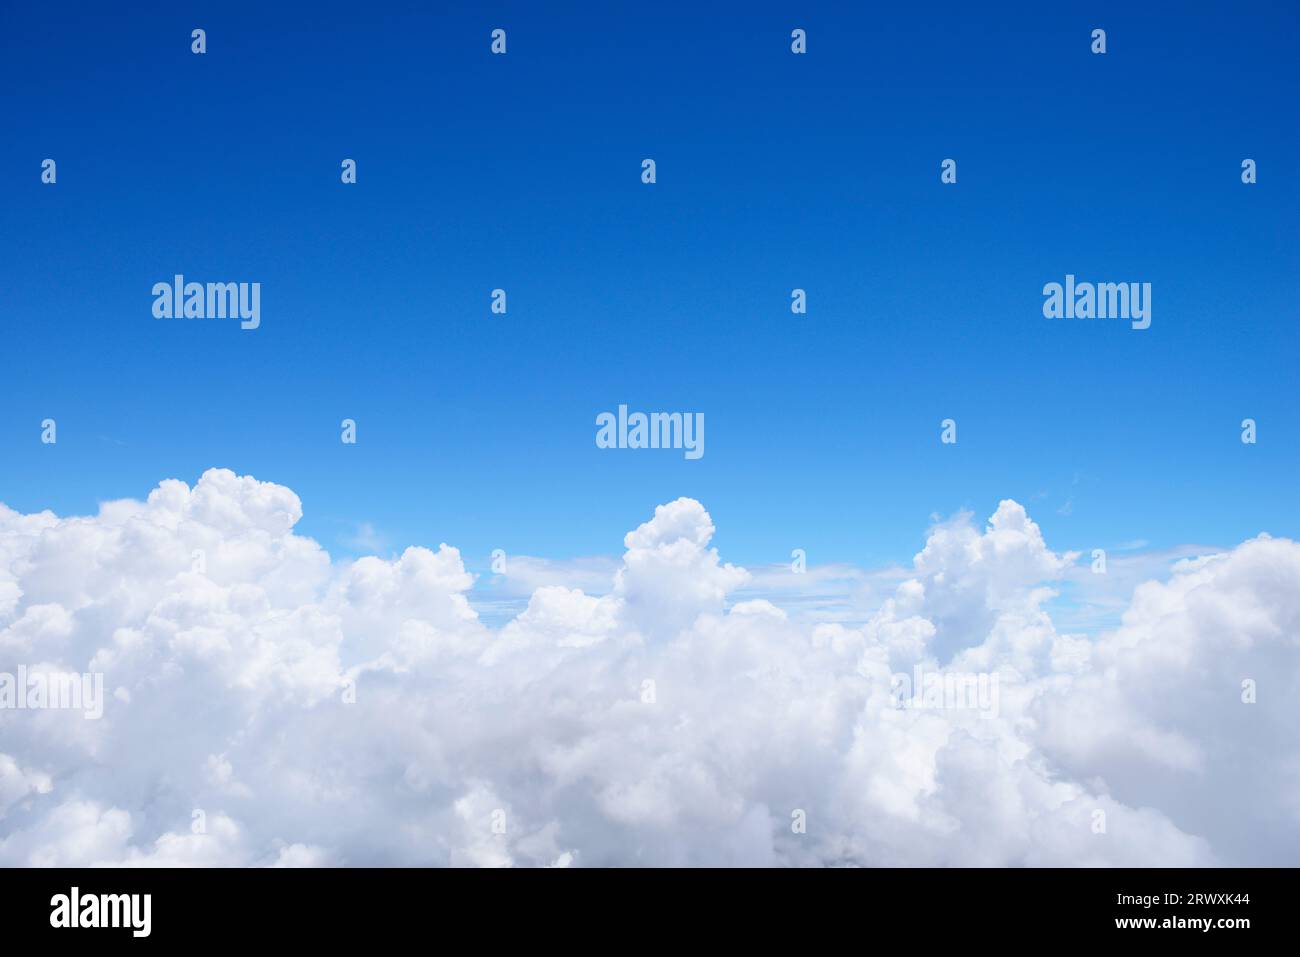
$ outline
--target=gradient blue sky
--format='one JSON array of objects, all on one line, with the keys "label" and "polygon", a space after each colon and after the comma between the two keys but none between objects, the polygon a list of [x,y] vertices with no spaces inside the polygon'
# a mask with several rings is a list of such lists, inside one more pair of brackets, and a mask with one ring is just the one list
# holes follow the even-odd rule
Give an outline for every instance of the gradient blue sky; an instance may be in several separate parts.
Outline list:
[{"label": "gradient blue sky", "polygon": [[[1296,536],[1297,420],[1297,97],[1296,4],[923,4],[868,9],[850,4],[587,4],[144,4],[81,9],[12,3],[0,13],[2,343],[0,373],[0,500],[19,510],[77,513],[219,465],[292,487],[305,503],[300,531],[343,553],[360,523],[370,523],[392,547],[450,542],[480,568],[493,548],[558,558],[609,552],[661,502],[692,495],[712,512],[724,557],[744,564],[786,560],[800,546],[814,563],[907,561],[922,543],[929,516],[970,508],[982,519],[1006,496],[1024,502],[1054,549],[1237,542],[1261,531]],[[1041,286],[1070,272],[1084,279],[1153,283],[1153,326],[1044,320]],[[153,320],[151,286],[178,272],[195,281],[261,281],[263,326]],[[706,455],[596,449],[594,418],[617,407],[705,412]],[[491,28],[509,30],[509,54],[489,55]],[[489,314],[489,291],[508,290],[509,316]],[[959,421],[958,446],[938,443],[942,418]],[[791,288],[808,290],[809,315],[790,315]],[[58,446],[39,444],[42,418],[58,419]],[[809,31],[808,55],[789,53],[791,28]],[[339,443],[342,418],[358,420],[359,445]],[[943,158],[958,159],[958,185],[939,184]],[[359,184],[339,183],[342,158],[358,160]],[[1107,29],[1109,53],[1089,53],[1091,28]],[[1240,184],[1242,158],[1258,160],[1259,184]],[[1258,419],[1259,444],[1241,444],[1239,422]],[[58,185],[39,183],[43,158],[58,160]],[[208,30],[208,54],[190,54],[192,28]],[[642,158],[657,159],[659,183],[640,184]]]}]

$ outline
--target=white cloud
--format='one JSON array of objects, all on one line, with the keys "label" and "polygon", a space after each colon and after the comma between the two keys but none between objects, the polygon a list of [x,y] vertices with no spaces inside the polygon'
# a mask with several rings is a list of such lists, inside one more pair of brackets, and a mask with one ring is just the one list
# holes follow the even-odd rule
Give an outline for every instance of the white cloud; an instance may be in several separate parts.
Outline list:
[{"label": "white cloud", "polygon": [[375,553],[386,551],[388,547],[387,538],[375,528],[371,522],[362,522],[357,524],[352,534],[345,536],[342,540],[344,545],[362,552]]},{"label": "white cloud", "polygon": [[[626,535],[622,560],[606,567],[522,562],[520,579],[537,579],[520,611],[498,629],[484,624],[468,599],[475,580],[455,547],[409,548],[398,557],[335,562],[313,541],[293,534],[302,506],[290,489],[213,469],[193,487],[166,480],[144,501],[106,502],[95,517],[22,516],[0,505],[0,672],[25,664],[104,673],[108,699],[98,722],[71,711],[0,711],[0,865],[183,864],[306,866],[325,864],[580,865],[631,864],[1167,864],[1293,862],[1300,849],[1300,746],[1293,731],[1294,697],[1300,686],[1300,545],[1266,537],[1173,568],[1166,581],[1140,584],[1118,627],[1094,638],[1060,633],[1047,610],[1078,556],[1053,552],[1020,504],[1004,500],[981,531],[966,514],[935,526],[910,570],[797,575],[758,595],[774,568],[753,576],[716,554],[711,517],[697,501],[676,499]],[[997,712],[895,708],[890,676],[914,668],[994,672],[1001,682]],[[828,589],[891,591],[852,626],[788,613],[800,596],[798,578],[819,603]],[[1241,681],[1258,682],[1258,704],[1241,703]],[[799,811],[807,833],[791,831]]]},{"label": "white cloud", "polygon": [[48,793],[52,787],[52,783],[48,775],[20,768],[15,760],[9,755],[0,753],[0,820],[4,817],[5,813],[9,807],[33,795]]}]

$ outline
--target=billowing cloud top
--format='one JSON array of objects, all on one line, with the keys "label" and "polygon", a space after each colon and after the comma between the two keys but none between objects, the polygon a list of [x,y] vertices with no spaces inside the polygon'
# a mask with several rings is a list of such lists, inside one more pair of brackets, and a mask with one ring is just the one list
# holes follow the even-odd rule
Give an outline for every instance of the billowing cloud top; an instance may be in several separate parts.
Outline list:
[{"label": "billowing cloud top", "polygon": [[[468,597],[475,581],[450,545],[336,564],[313,540],[293,534],[302,504],[290,489],[212,469],[193,487],[168,479],[142,501],[107,502],[93,518],[22,515],[0,505],[0,674],[81,672],[103,675],[102,718],[69,709],[0,707],[0,865],[588,864],[1149,865],[1294,863],[1300,855],[1300,752],[1292,704],[1300,679],[1300,545],[1266,536],[1174,568],[1166,581],[1140,585],[1118,627],[1094,637],[1058,633],[1045,606],[1077,556],[1053,553],[1021,505],[1004,500],[981,532],[966,515],[933,528],[909,575],[860,627],[802,624],[766,599],[728,599],[753,579],[709,548],[715,529],[702,504],[682,497],[625,536],[625,554],[605,595],[550,582],[536,587],[524,610],[496,631],[481,622]],[[926,674],[941,681],[979,675],[983,694],[964,699],[922,694]]]}]

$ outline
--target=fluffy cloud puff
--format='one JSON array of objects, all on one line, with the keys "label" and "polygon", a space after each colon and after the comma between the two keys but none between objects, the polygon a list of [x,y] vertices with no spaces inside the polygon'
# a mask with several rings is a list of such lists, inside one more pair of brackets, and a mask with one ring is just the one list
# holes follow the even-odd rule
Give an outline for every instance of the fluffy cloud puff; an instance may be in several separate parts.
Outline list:
[{"label": "fluffy cloud puff", "polygon": [[[750,574],[717,556],[709,513],[689,498],[665,504],[624,539],[625,554],[605,595],[550,581],[535,588],[525,609],[497,630],[482,623],[469,599],[474,582],[455,547],[409,548],[400,557],[336,563],[312,540],[293,534],[302,504],[290,489],[212,469],[193,486],[166,480],[143,501],[110,502],[88,519],[18,514],[0,505],[0,673],[25,668],[102,673],[106,700],[100,721],[69,710],[0,710],[0,865],[839,865],[1168,865],[1294,863],[1300,848],[1300,757],[1291,704],[1300,684],[1300,545],[1266,536],[1174,568],[1167,581],[1140,585],[1119,627],[1094,637],[1058,633],[1045,606],[1076,557],[1052,552],[1021,505],[1004,500],[981,531],[967,514],[933,528],[909,575],[861,626],[799,624],[754,591]],[[897,676],[914,670],[997,676],[996,707],[901,708]],[[1243,704],[1243,682],[1255,681],[1257,704]]]}]

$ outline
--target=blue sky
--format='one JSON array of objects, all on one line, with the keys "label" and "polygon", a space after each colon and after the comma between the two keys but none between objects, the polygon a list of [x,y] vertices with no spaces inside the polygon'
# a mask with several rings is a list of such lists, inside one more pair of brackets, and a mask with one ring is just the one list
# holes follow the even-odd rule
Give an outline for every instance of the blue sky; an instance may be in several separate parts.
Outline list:
[{"label": "blue sky", "polygon": [[[219,465],[292,487],[304,500],[302,531],[341,553],[364,522],[389,545],[453,543],[479,568],[493,549],[561,558],[619,551],[623,533],[681,494],[706,504],[727,560],[758,565],[806,548],[811,563],[908,561],[932,516],[969,509],[982,519],[1005,497],[1022,501],[1056,550],[1238,542],[1259,532],[1297,534],[1297,164],[1295,36],[1300,14],[1293,4],[1134,7],[1130,4],[927,5],[867,11],[859,5],[663,4],[585,12],[580,4],[361,5],[159,4],[65,15],[15,3],[2,14],[0,76],[6,107],[0,166],[0,273],[4,278],[0,421],[0,501],[20,510],[77,513]],[[1043,319],[1041,287],[1065,276],[1153,284],[1152,327]],[[177,272],[197,281],[260,281],[262,326],[154,320],[150,287]],[[704,412],[707,454],[596,449],[594,417],[623,403],[635,409]],[[508,55],[488,53],[492,28],[508,30]],[[509,315],[489,313],[492,288],[508,290]],[[959,444],[940,445],[939,422],[957,419]],[[39,444],[43,418],[58,420],[58,446]],[[958,160],[958,184],[940,185],[940,160]],[[808,290],[808,315],[788,311],[793,287]],[[808,30],[808,55],[790,54],[792,28]],[[1258,420],[1258,445],[1240,443],[1240,420]],[[339,183],[342,158],[358,160],[358,184]],[[1092,28],[1107,29],[1107,55],[1088,52]],[[358,421],[357,446],[339,442],[340,420]],[[58,160],[58,185],[40,184],[43,158]],[[208,53],[190,54],[192,28],[207,29]],[[1258,161],[1259,183],[1240,183],[1244,157]],[[640,183],[642,158],[657,160],[658,183]]]}]

